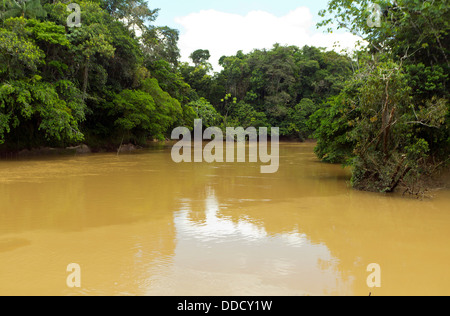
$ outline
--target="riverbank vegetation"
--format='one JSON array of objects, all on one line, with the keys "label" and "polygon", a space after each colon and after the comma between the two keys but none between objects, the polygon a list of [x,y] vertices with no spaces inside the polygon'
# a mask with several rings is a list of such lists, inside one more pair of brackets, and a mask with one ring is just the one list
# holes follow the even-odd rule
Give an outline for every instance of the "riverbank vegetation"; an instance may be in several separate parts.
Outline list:
[{"label": "riverbank vegetation", "polygon": [[327,105],[314,114],[313,121],[318,141],[317,154],[323,160],[346,163],[353,168],[352,185],[358,189],[381,192],[392,192],[400,185],[408,192],[415,194],[425,189],[421,182],[431,177],[440,167],[448,165],[450,141],[449,124],[449,88],[448,84],[450,43],[449,6],[446,1],[379,1],[382,14],[377,28],[367,21],[372,18],[367,8],[367,1],[331,0],[328,9],[321,12],[324,19],[322,27],[337,22],[339,26],[359,35],[367,42],[367,46],[356,53],[356,69],[339,94],[327,100]]},{"label": "riverbank vegetation", "polygon": [[83,143],[92,148],[116,150],[121,144],[130,143],[143,146],[149,141],[168,139],[173,128],[180,126],[193,126],[194,119],[202,118],[204,126],[280,127],[281,137],[300,140],[315,138],[318,142],[316,153],[322,161],[350,165],[353,170],[352,184],[357,189],[389,193],[401,186],[412,194],[422,189],[421,181],[448,164],[450,143],[448,78],[449,70],[449,5],[444,1],[379,1],[382,12],[379,26],[368,23],[371,13],[368,1],[330,0],[328,8],[321,13],[323,17],[320,27],[338,25],[361,37],[364,44],[351,55],[308,46],[302,47],[275,45],[270,49],[256,49],[250,52],[239,51],[233,56],[223,56],[219,62],[222,70],[214,72],[210,62],[210,52],[204,48],[191,53],[191,63],[180,62],[177,30],[156,25],[158,10],[149,8],[145,0],[107,0],[77,1],[81,9],[81,27],[68,27],[68,4],[60,1],[38,0],[1,0],[0,8],[0,151],[16,151],[46,146],[55,147],[73,147]]}]

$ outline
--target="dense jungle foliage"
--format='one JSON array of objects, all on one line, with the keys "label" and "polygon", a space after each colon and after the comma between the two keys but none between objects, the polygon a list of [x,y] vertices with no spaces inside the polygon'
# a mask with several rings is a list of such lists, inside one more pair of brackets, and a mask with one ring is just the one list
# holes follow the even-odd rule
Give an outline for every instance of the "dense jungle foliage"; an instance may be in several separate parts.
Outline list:
[{"label": "dense jungle foliage", "polygon": [[167,139],[175,126],[193,126],[194,119],[202,117],[204,126],[280,127],[281,137],[300,140],[317,139],[316,153],[323,161],[348,165],[353,169],[353,187],[364,190],[392,192],[401,184],[412,194],[422,187],[419,180],[430,177],[437,169],[448,165],[450,141],[448,76],[449,72],[449,6],[447,1],[418,1],[414,0],[378,1],[381,13],[375,26],[371,2],[364,0],[331,0],[327,9],[321,12],[323,20],[317,27],[336,26],[346,29],[362,38],[361,46],[351,55],[308,46],[302,47],[275,45],[270,49],[256,49],[248,53],[239,51],[233,56],[223,56],[219,62],[222,69],[215,72],[210,63],[210,52],[204,48],[191,53],[191,63],[181,62],[178,45],[179,31],[155,24],[159,9],[150,9],[144,0],[107,0],[77,1],[81,9],[81,25],[71,26],[67,23],[71,12],[67,3],[56,0],[0,0],[0,151],[12,151],[43,146],[64,147],[85,143],[94,148],[115,148],[125,141],[144,146],[148,141]]}]

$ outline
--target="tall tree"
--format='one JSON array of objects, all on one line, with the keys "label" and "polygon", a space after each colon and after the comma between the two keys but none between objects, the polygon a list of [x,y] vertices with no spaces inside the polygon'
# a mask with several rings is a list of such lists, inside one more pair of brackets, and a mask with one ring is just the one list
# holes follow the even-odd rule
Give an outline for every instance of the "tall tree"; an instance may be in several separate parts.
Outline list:
[{"label": "tall tree", "polygon": [[190,58],[196,67],[197,67],[208,62],[211,56],[209,50],[200,49],[195,51],[190,55]]}]

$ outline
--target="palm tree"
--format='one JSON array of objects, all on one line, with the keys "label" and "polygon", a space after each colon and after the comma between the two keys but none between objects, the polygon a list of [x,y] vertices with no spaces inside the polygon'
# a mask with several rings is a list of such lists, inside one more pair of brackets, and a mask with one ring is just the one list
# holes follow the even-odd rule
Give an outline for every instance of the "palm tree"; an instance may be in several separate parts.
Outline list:
[{"label": "palm tree", "polygon": [[2,11],[0,14],[2,19],[5,19],[13,17],[36,18],[46,17],[47,13],[43,8],[39,0],[1,0]]}]

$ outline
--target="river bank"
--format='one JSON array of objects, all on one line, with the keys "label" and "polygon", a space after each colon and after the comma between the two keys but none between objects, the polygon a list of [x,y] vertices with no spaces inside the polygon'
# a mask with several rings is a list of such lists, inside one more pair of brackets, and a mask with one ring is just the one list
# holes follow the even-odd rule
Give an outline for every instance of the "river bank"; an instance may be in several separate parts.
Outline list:
[{"label": "river bank", "polygon": [[[132,143],[126,143],[119,145],[110,144],[92,145],[83,143],[76,146],[62,147],[56,147],[44,146],[28,149],[27,148],[16,150],[0,149],[0,159],[12,159],[26,157],[53,156],[78,155],[83,155],[95,153],[129,153],[155,146],[155,144],[167,144],[170,140],[163,141],[153,140],[148,140],[146,144],[137,145]],[[286,143],[296,143],[315,144],[318,142],[313,139],[307,139],[303,141],[290,137],[281,137],[279,141]]]},{"label": "river bank", "polygon": [[122,144],[119,148],[109,147],[97,148],[91,147],[85,144],[81,144],[81,145],[62,148],[44,147],[29,149],[23,149],[19,151],[6,151],[0,152],[0,159],[10,159],[31,157],[48,156],[56,156],[79,155],[86,155],[96,153],[114,153],[112,152],[127,153],[134,152],[146,148],[144,147],[135,145],[130,143],[131,144]]}]

